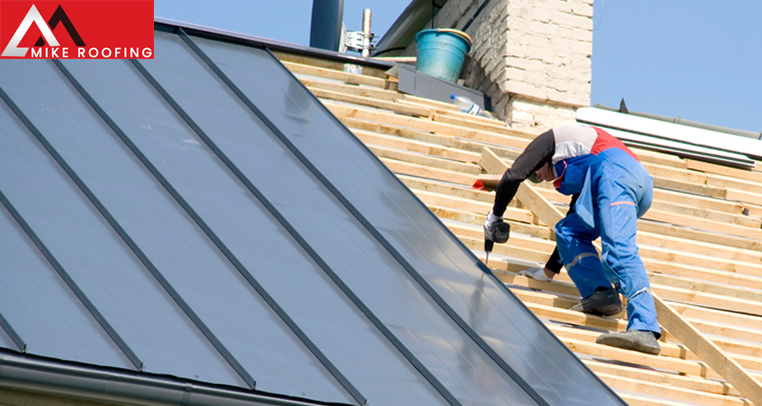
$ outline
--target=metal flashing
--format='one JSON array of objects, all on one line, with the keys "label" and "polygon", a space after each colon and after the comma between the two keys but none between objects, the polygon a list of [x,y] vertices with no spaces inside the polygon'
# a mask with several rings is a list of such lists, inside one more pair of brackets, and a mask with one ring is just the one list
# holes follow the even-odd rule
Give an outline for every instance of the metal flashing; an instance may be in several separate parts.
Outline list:
[{"label": "metal flashing", "polygon": [[418,71],[414,68],[405,64],[398,64],[399,88],[398,90],[405,93],[446,103],[453,103],[449,96],[453,93],[460,96],[464,96],[472,100],[483,110],[492,111],[491,100],[488,96],[481,92],[437,78]]},{"label": "metal flashing", "polygon": [[616,135],[622,139],[635,138],[642,144],[647,137],[651,144],[658,146],[663,144],[674,151],[683,150],[696,156],[700,156],[706,154],[708,159],[712,161],[712,156],[721,157],[723,161],[741,167],[754,167],[753,159],[762,159],[762,142],[733,134],[702,128],[668,122],[651,118],[638,116],[592,107],[585,107],[577,110],[577,122],[600,126],[619,131]]}]

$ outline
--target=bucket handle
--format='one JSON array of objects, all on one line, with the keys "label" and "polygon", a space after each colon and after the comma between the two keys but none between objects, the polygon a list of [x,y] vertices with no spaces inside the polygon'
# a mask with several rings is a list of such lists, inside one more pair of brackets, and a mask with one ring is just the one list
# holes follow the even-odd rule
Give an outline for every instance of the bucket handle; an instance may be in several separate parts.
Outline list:
[{"label": "bucket handle", "polygon": [[470,47],[472,44],[472,40],[468,34],[462,31],[454,29],[438,28],[436,30],[437,33],[441,32],[445,32],[461,36],[466,39]]}]

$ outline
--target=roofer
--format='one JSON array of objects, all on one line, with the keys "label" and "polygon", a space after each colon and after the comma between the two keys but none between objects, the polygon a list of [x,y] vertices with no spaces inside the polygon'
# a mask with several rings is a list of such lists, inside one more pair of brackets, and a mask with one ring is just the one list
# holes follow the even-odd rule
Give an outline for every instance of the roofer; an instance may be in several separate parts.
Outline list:
[{"label": "roofer", "polygon": [[[551,181],[560,193],[573,196],[569,214],[555,226],[558,256],[584,299],[572,309],[595,315],[610,316],[623,310],[619,292],[628,299],[627,312],[628,319],[627,332],[607,333],[598,337],[597,343],[654,354],[661,352],[657,339],[661,336],[647,274],[636,245],[637,220],[650,208],[653,196],[653,180],[634,154],[621,141],[599,128],[577,125],[569,125],[552,129],[535,138],[502,177],[498,185],[493,208],[484,224],[485,240],[491,240],[496,226],[503,221],[502,216],[508,204],[514,197],[521,182],[528,178],[534,182]],[[560,269],[551,257],[545,269],[540,268],[522,272],[527,276],[542,280],[550,280]],[[592,242],[601,237],[602,249],[600,259]]]}]

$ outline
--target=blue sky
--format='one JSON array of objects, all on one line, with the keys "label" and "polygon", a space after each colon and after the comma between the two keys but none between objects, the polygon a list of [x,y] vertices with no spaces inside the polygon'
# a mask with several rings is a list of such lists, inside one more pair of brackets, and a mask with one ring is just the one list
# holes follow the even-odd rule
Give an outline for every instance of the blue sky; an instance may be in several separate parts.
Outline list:
[{"label": "blue sky", "polygon": [[[630,111],[662,115],[747,131],[762,132],[762,30],[758,29],[762,16],[762,0],[734,0],[725,2],[705,0],[595,0],[593,24],[592,89],[591,102],[617,108],[623,97]],[[308,46],[312,0],[155,0],[155,15],[176,20]],[[380,38],[409,4],[410,0],[344,0],[344,21],[349,31],[361,31],[362,9],[372,9],[372,32]]]}]

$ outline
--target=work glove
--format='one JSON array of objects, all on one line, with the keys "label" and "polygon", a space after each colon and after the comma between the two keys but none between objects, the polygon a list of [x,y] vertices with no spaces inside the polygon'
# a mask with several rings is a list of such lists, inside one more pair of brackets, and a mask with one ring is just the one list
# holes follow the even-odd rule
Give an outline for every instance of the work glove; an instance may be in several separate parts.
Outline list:
[{"label": "work glove", "polygon": [[494,241],[495,231],[498,224],[503,222],[503,217],[494,215],[491,210],[483,225],[484,231],[485,241]]},{"label": "work glove", "polygon": [[520,275],[533,279],[544,282],[548,282],[553,279],[547,277],[543,268],[530,268],[525,270],[520,271],[519,274]]}]

